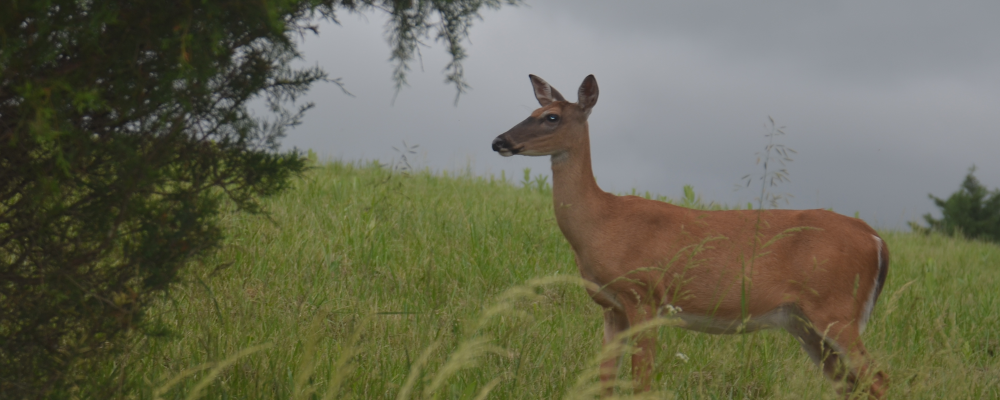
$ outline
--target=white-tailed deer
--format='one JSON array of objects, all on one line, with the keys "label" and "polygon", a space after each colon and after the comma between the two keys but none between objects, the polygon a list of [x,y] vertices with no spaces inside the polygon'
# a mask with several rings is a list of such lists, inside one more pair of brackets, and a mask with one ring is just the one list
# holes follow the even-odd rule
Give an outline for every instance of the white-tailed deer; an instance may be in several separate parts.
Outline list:
[{"label": "white-tailed deer", "polygon": [[[799,339],[805,351],[831,379],[845,381],[848,397],[858,383],[868,383],[867,394],[882,399],[888,384],[885,375],[872,369],[860,336],[885,283],[890,257],[885,242],[863,221],[823,210],[700,211],[633,196],[615,196],[599,189],[591,169],[588,118],[599,97],[595,76],[586,77],[579,89],[577,103],[567,102],[560,93],[539,77],[529,75],[540,107],[523,121],[493,140],[492,149],[503,155],[551,156],[553,201],[558,225],[573,249],[581,276],[600,289],[588,289],[593,300],[604,308],[604,344],[621,339],[620,332],[656,317],[668,305],[679,311],[675,316],[683,328],[710,333],[743,333],[768,328],[783,328]],[[649,390],[655,347],[655,334],[648,332],[636,336],[637,351],[632,355],[632,371],[638,390]],[[617,373],[617,357],[602,362],[601,382],[610,394]]]}]

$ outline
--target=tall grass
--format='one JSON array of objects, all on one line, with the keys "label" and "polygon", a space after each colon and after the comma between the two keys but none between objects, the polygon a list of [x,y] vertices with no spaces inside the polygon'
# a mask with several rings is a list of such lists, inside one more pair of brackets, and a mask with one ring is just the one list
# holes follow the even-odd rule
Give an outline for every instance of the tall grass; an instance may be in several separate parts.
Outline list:
[{"label": "tall grass", "polygon": [[[314,168],[288,192],[267,202],[270,218],[233,215],[226,222],[232,235],[221,252],[203,265],[190,268],[184,282],[151,308],[144,334],[133,335],[130,349],[94,373],[94,385],[113,384],[122,398],[203,399],[240,399],[589,398],[598,392],[597,363],[602,356],[602,310],[584,294],[571,251],[555,223],[548,184],[526,173],[524,188],[499,179],[421,172],[403,174],[385,167],[336,162]],[[864,337],[877,365],[889,373],[894,398],[1000,398],[1000,249],[996,245],[896,232],[880,232],[893,253],[888,282]],[[660,326],[654,380],[657,390],[650,397],[696,399],[747,398],[837,398],[836,392],[788,334],[778,331],[758,332],[751,343],[731,336],[713,336]],[[629,395],[626,363],[620,395]],[[80,397],[93,396],[93,388],[81,387]],[[697,202],[692,190],[682,202]],[[627,353],[628,348],[603,350]]]}]

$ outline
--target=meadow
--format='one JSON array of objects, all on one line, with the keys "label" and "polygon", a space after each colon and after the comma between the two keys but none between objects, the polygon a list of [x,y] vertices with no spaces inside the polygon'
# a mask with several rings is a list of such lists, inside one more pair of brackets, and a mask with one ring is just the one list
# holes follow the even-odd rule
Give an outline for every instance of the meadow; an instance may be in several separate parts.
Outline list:
[{"label": "meadow", "polygon": [[[291,190],[265,201],[270,216],[225,215],[228,239],[217,255],[188,269],[181,283],[151,306],[143,330],[129,337],[129,348],[94,373],[94,384],[112,382],[121,398],[164,399],[368,399],[594,398],[602,335],[601,309],[589,299],[581,285],[571,251],[555,223],[549,188],[542,177],[515,184],[510,177],[480,177],[467,173],[408,172],[374,164],[335,162],[316,166],[296,182]],[[892,399],[1000,399],[1000,246],[940,236],[882,231],[893,255],[887,284],[863,338],[878,367],[889,373]],[[780,330],[721,337],[661,326],[652,397],[688,399],[832,399],[840,397],[790,335]],[[707,207],[691,195],[678,201],[692,207]],[[626,382],[629,374],[626,362],[619,375]],[[626,383],[616,393],[631,397]]]}]

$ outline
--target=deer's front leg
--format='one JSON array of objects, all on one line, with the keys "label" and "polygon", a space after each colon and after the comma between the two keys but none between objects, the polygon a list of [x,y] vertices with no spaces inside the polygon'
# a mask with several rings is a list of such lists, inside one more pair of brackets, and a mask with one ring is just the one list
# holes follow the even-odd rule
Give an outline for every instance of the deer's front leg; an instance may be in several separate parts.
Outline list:
[{"label": "deer's front leg", "polygon": [[647,326],[643,328],[642,324],[655,318],[655,309],[647,305],[640,305],[633,308],[627,308],[627,315],[629,327],[634,328],[640,327],[640,331],[631,333],[635,346],[632,356],[632,377],[635,393],[648,391],[651,387],[656,347],[656,339],[657,329]]},{"label": "deer's front leg", "polygon": [[[624,312],[611,308],[606,308],[604,312],[604,348],[608,349],[617,344],[622,342],[623,338],[618,335],[629,328],[628,318]],[[620,352],[616,351],[608,354],[606,359],[602,361],[600,369],[600,381],[605,395],[610,397],[613,393],[618,370],[618,361],[620,358]]]}]

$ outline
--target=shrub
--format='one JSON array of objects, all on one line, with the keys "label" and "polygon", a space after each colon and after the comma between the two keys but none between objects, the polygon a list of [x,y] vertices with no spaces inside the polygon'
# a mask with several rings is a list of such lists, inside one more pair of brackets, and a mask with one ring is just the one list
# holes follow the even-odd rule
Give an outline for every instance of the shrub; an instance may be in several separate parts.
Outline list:
[{"label": "shrub", "polygon": [[[217,217],[222,203],[232,203],[238,211],[259,212],[258,198],[279,192],[306,166],[300,153],[278,151],[278,141],[289,127],[296,125],[310,105],[293,105],[312,83],[327,79],[318,67],[298,69],[289,65],[299,54],[293,39],[314,30],[313,17],[334,19],[334,10],[385,10],[393,16],[388,31],[399,85],[419,42],[433,36],[447,44],[453,61],[444,72],[460,92],[465,89],[460,60],[465,57],[460,43],[481,6],[499,7],[500,0],[394,2],[390,1],[286,0],[265,1],[185,2],[143,0],[43,0],[0,2],[0,398],[67,397],[76,381],[90,379],[88,363],[114,350],[121,333],[140,325],[143,308],[151,297],[166,290],[185,264],[215,249],[222,236]],[[260,98],[272,114],[258,118],[247,105]]]},{"label": "shrub", "polygon": [[953,194],[946,200],[929,195],[937,207],[941,209],[942,219],[935,219],[929,213],[922,216],[930,227],[923,227],[913,222],[909,223],[914,230],[928,232],[932,231],[939,232],[949,235],[960,235],[968,238],[991,241],[1000,243],[1000,190],[989,191],[974,175],[974,165],[969,171],[959,190]]}]

